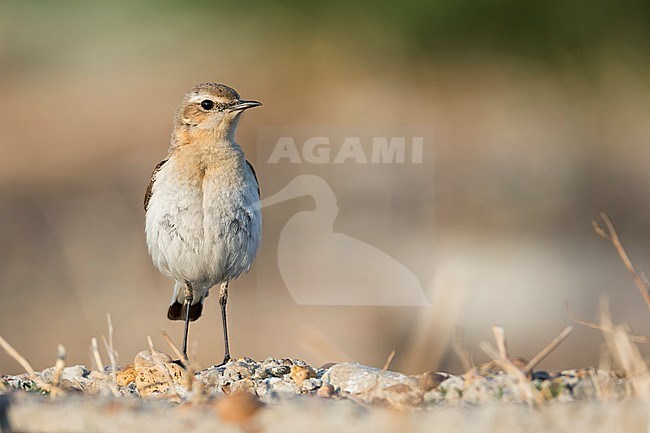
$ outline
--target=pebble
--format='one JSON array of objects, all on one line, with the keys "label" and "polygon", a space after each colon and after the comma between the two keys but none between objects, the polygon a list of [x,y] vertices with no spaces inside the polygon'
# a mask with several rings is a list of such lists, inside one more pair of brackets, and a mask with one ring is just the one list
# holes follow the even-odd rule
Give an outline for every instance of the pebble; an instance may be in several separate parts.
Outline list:
[{"label": "pebble", "polygon": [[171,397],[180,398],[187,393],[185,376],[185,370],[177,364],[172,362],[171,357],[161,352],[151,352],[151,350],[146,350],[137,354],[134,361],[135,376],[134,381],[140,396],[144,398],[151,397]]},{"label": "pebble", "polygon": [[425,391],[418,378],[391,371],[386,371],[356,363],[347,362],[337,364],[329,368],[323,376],[323,382],[332,385],[337,391],[348,394],[361,401],[368,404],[381,404],[399,408],[419,406],[423,401]]}]

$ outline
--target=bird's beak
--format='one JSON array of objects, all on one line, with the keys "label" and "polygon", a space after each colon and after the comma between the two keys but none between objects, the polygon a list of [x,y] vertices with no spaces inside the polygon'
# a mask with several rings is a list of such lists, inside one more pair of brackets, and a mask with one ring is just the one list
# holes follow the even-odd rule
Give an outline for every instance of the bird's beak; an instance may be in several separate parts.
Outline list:
[{"label": "bird's beak", "polygon": [[233,105],[228,109],[231,111],[242,111],[251,108],[257,107],[262,105],[262,103],[257,101],[249,100],[240,100],[237,104]]}]

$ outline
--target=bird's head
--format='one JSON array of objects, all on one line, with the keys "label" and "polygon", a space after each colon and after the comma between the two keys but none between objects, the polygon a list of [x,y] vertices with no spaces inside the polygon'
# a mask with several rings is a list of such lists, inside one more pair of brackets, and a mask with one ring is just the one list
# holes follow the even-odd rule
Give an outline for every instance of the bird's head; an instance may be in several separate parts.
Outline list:
[{"label": "bird's head", "polygon": [[223,84],[211,83],[203,83],[195,86],[184,97],[176,112],[175,119],[175,134],[179,140],[190,139],[194,136],[212,133],[231,139],[233,138],[240,116],[244,110],[262,105],[260,102],[249,100],[242,100],[235,90]]}]

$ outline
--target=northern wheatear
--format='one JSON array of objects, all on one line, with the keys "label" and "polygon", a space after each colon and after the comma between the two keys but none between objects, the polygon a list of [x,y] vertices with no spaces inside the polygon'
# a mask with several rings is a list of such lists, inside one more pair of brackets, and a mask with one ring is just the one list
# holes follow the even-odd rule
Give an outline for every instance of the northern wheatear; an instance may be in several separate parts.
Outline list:
[{"label": "northern wheatear", "polygon": [[156,166],[147,189],[144,202],[146,217],[146,237],[149,252],[155,265],[163,275],[175,280],[174,292],[167,315],[169,320],[185,320],[183,352],[187,358],[188,323],[201,317],[204,301],[213,285],[220,285],[219,301],[221,308],[225,349],[224,363],[230,359],[226,313],[229,282],[250,269],[261,242],[262,220],[258,182],[252,165],[246,160],[243,150],[235,141],[235,131],[244,110],[259,106],[261,102],[242,100],[234,89],[221,84],[205,83],[196,86],[184,96],[175,114],[173,134],[167,158]]}]

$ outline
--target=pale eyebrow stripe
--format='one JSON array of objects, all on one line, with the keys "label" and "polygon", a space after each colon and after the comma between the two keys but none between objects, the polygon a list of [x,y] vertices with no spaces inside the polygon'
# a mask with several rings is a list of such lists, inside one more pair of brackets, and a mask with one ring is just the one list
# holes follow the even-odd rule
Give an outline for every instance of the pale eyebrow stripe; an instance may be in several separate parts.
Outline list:
[{"label": "pale eyebrow stripe", "polygon": [[220,104],[226,106],[230,103],[228,101],[221,97],[217,97],[213,95],[206,93],[202,93],[197,95],[193,95],[188,98],[188,102],[194,103],[198,103],[206,99],[209,99],[213,101],[217,104]]},{"label": "pale eyebrow stripe", "polygon": [[199,102],[205,99],[215,100],[213,99],[215,99],[212,95],[204,93],[202,93],[200,94],[191,96],[188,100],[190,102]]}]

